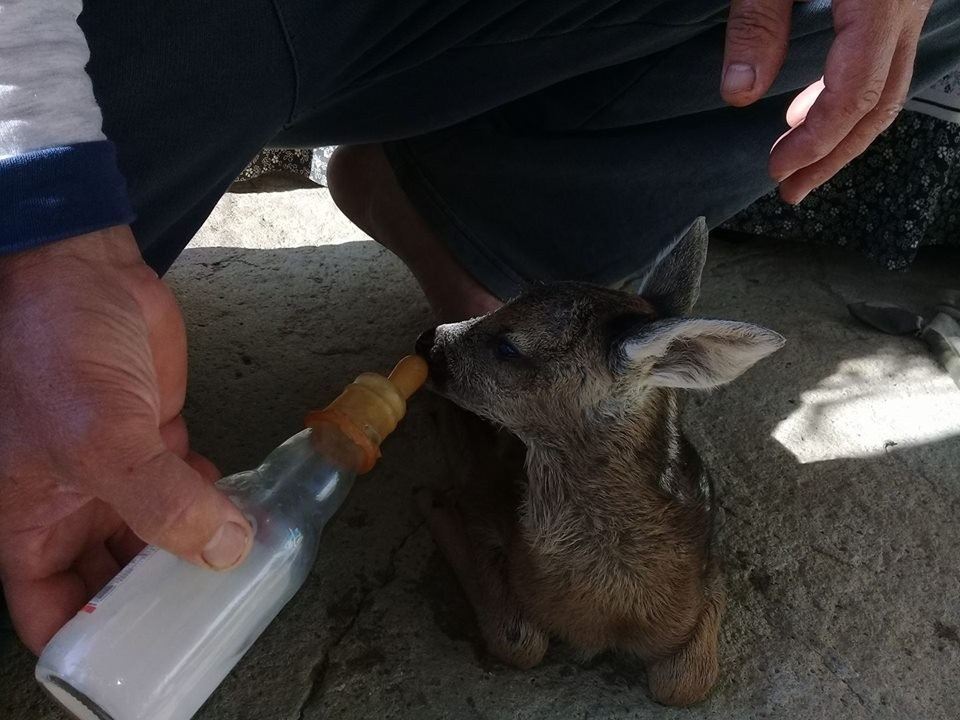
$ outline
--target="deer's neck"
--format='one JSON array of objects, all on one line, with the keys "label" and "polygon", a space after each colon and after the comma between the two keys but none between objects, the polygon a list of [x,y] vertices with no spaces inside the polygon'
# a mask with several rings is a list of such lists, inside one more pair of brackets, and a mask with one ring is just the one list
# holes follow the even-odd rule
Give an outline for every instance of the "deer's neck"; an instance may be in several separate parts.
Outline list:
[{"label": "deer's neck", "polygon": [[527,474],[529,482],[520,513],[521,526],[533,553],[548,565],[552,558],[585,571],[613,562],[616,568],[635,567],[650,569],[658,556],[651,549],[670,548],[668,563],[675,563],[679,555],[697,556],[710,534],[709,493],[704,494],[699,463],[691,463],[679,429],[679,409],[675,390],[656,390],[639,409],[583,422],[584,432],[527,442]]},{"label": "deer's neck", "polygon": [[677,461],[681,451],[678,398],[675,390],[654,387],[642,399],[628,407],[598,408],[566,424],[528,439],[528,473],[533,483],[538,479],[557,477],[554,481],[589,492],[598,488],[616,488],[628,494],[638,486],[657,482],[661,474]]},{"label": "deer's neck", "polygon": [[606,542],[612,533],[635,532],[635,528],[653,528],[661,526],[665,514],[700,512],[697,493],[699,478],[692,477],[679,425],[680,414],[676,390],[658,388],[649,392],[642,401],[625,410],[600,411],[548,436],[528,439],[527,468],[529,484],[523,510],[523,523],[538,534],[561,535],[574,529],[582,539],[584,530],[595,530],[598,541]]}]

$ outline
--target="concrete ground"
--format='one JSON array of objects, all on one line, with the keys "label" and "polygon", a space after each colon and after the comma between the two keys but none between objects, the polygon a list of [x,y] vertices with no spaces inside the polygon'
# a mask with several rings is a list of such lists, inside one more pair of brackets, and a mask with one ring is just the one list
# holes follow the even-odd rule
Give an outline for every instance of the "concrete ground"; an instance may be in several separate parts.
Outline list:
[{"label": "concrete ground", "polygon": [[[604,657],[583,664],[556,642],[541,667],[523,673],[498,664],[484,654],[470,610],[414,508],[411,490],[424,483],[443,483],[452,471],[441,459],[431,397],[414,400],[408,421],[386,445],[381,466],[358,484],[344,510],[328,529],[313,576],[198,715],[202,719],[271,720],[354,718],[574,719],[589,718],[838,718],[956,719],[960,696],[960,392],[916,340],[877,335],[848,318],[845,301],[886,298],[923,304],[957,276],[957,259],[927,258],[909,275],[893,275],[837,250],[752,241],[712,245],[699,313],[766,324],[788,337],[787,347],[726,389],[693,398],[686,415],[688,431],[714,475],[725,514],[719,537],[731,597],[722,635],[722,680],[709,702],[685,711],[659,707],[648,698],[642,667],[631,659]],[[323,190],[228,196],[168,277],[182,301],[192,343],[189,415],[195,445],[229,472],[253,466],[274,446],[298,429],[306,409],[325,402],[361,370],[387,370],[430,321],[427,306],[403,266],[339,218]],[[7,634],[0,643],[0,718],[36,720],[60,717],[32,680],[33,659]]]}]

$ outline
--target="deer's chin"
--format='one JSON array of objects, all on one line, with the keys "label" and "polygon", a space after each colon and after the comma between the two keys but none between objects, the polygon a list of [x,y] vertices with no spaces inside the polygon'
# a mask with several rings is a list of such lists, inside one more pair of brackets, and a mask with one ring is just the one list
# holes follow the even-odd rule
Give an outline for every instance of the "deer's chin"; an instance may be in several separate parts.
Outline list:
[{"label": "deer's chin", "polygon": [[456,405],[462,409],[472,412],[476,412],[470,404],[465,402],[458,394],[447,387],[432,387],[431,389],[437,394]]},{"label": "deer's chin", "polygon": [[449,376],[445,374],[435,373],[432,364],[424,387],[433,393],[440,396],[461,407],[468,409],[453,390],[450,386]]},{"label": "deer's chin", "polygon": [[472,413],[487,418],[487,414],[483,412],[474,404],[468,401],[457,392],[455,388],[450,387],[449,382],[440,383],[434,382],[432,378],[427,381],[426,386],[429,390],[458,406],[462,409]]}]

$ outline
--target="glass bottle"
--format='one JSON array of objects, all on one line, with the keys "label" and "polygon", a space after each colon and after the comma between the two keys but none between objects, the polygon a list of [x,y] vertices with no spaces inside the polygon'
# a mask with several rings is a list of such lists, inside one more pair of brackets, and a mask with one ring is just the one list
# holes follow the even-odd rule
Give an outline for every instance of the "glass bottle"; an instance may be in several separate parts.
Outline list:
[{"label": "glass bottle", "polygon": [[218,484],[249,518],[254,529],[253,547],[245,561],[235,569],[220,573],[198,567],[149,545],[64,626],[45,647],[36,667],[36,678],[62,706],[80,720],[185,720],[194,714],[304,582],[314,562],[323,528],[348,495],[356,476],[371,469],[379,457],[379,445],[405,415],[406,401],[427,378],[424,360],[411,355],[400,362],[388,378],[366,372],[326,409],[309,414],[306,428],[274,450],[258,468],[225,478]]}]

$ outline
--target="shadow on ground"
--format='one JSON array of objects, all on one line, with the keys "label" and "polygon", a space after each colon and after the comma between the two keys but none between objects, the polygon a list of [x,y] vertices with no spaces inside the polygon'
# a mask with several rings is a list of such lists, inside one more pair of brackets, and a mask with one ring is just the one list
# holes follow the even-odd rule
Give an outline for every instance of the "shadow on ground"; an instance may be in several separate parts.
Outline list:
[{"label": "shadow on ground", "polygon": [[[723,632],[723,681],[709,702],[689,710],[664,709],[648,700],[642,668],[630,660],[606,657],[583,664],[556,643],[542,666],[528,672],[513,671],[485,657],[472,616],[414,509],[411,491],[420,484],[444,484],[450,472],[436,443],[435,400],[423,395],[414,402],[408,421],[386,445],[381,466],[361,482],[325,538],[311,579],[197,717],[204,718],[738,718],[953,718],[960,699],[956,670],[960,661],[960,484],[956,473],[960,456],[960,393],[915,340],[874,334],[849,320],[843,303],[866,298],[925,303],[957,274],[942,263],[929,263],[907,276],[886,274],[838,251],[756,242],[735,245],[713,243],[699,313],[764,323],[788,336],[788,347],[727,389],[690,399],[684,423],[714,475],[724,511],[719,541],[727,569],[730,605]],[[406,271],[372,243],[354,243],[274,250],[188,249],[168,277],[183,302],[192,348],[188,415],[195,445],[229,472],[249,467],[299,427],[306,410],[327,400],[361,370],[387,370],[429,321],[428,309]],[[32,660],[9,641],[0,654],[0,716],[19,720],[58,716],[31,681]],[[926,410],[905,424],[902,412],[920,396]]]}]

